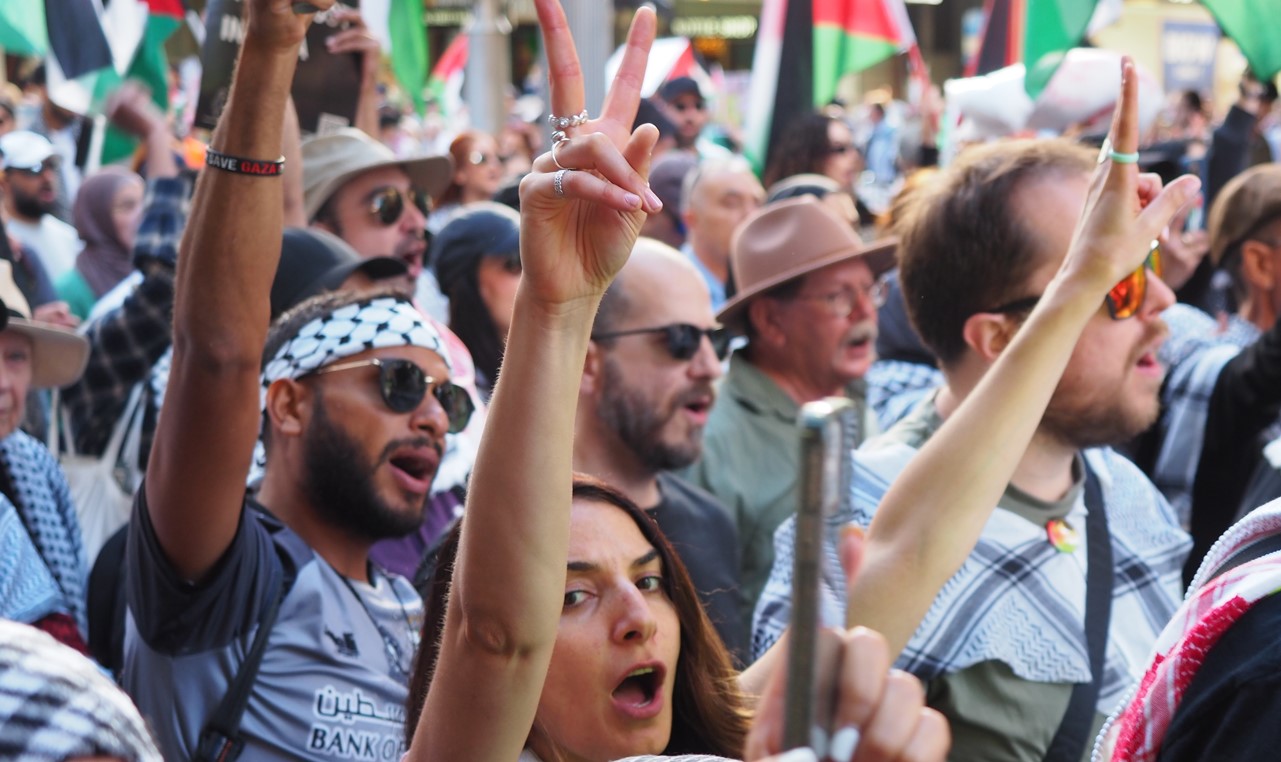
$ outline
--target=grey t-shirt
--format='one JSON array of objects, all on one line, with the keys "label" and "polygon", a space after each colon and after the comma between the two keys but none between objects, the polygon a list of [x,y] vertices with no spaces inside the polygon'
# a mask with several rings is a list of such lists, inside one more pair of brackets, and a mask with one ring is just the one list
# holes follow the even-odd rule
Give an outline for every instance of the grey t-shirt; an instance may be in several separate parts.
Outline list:
[{"label": "grey t-shirt", "polygon": [[284,525],[248,500],[234,541],[207,578],[195,586],[180,579],[158,545],[141,490],[137,493],[126,558],[128,614],[122,682],[151,725],[166,760],[190,760],[202,728],[228,689],[254,639],[273,575],[283,573],[290,584],[268,643],[241,726],[247,744],[242,759],[264,760],[320,759],[399,760],[404,750],[403,723],[408,681],[423,614],[420,598],[405,579],[372,569],[369,584],[343,578]]}]

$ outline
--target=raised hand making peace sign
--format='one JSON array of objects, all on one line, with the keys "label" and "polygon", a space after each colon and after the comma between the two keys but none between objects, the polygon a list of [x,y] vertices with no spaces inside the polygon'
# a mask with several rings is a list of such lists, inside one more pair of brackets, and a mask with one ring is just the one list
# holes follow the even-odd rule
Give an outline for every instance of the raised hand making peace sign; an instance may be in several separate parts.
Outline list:
[{"label": "raised hand making peace sign", "polygon": [[[658,135],[652,124],[631,130],[637,110],[649,49],[655,35],[656,19],[652,8],[644,7],[637,12],[629,32],[623,59],[599,117],[564,130],[565,138],[534,162],[533,171],[521,182],[521,246],[525,286],[540,303],[561,304],[601,294],[626,260],[647,213],[656,213],[663,206],[647,184],[650,156]],[[558,0],[535,0],[549,62],[550,90],[553,116],[571,117],[584,112],[583,77],[567,20]]]}]

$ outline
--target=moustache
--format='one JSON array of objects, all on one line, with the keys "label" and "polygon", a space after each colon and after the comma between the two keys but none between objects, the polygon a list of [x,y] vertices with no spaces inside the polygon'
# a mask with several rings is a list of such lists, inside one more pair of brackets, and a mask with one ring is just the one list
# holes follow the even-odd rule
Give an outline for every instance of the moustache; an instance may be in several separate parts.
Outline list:
[{"label": "moustache", "polygon": [[435,451],[438,457],[443,457],[444,443],[424,436],[393,440],[385,446],[377,461],[378,466],[388,462],[393,453],[403,448],[414,449],[419,449],[423,447],[429,447]]}]

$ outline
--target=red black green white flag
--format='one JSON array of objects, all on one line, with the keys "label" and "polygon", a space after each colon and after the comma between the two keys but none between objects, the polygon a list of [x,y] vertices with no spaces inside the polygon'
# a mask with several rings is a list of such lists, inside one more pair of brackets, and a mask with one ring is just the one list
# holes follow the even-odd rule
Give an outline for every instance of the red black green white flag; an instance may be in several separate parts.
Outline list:
[{"label": "red black green white flag", "polygon": [[746,114],[747,154],[759,172],[764,168],[774,139],[797,116],[832,101],[841,78],[874,65],[898,53],[912,53],[914,73],[923,75],[924,69],[903,0],[763,0]]},{"label": "red black green white flag", "polygon": [[1020,62],[1026,66],[1025,89],[1034,100],[1048,84],[1067,51],[1082,44],[1094,18],[1098,0],[985,0],[985,23],[979,51],[966,70],[967,76],[980,75]]},{"label": "red black green white flag", "polygon": [[862,71],[899,53],[905,53],[916,46],[916,38],[902,0],[813,0],[814,48],[814,106],[826,105],[835,96],[839,80],[847,74]]}]

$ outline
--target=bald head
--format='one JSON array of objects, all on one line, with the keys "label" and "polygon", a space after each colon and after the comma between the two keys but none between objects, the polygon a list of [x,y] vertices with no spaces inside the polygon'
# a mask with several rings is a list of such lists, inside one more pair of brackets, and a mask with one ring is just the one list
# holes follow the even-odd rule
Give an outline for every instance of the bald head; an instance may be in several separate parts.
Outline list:
[{"label": "bald head", "polygon": [[705,305],[710,313],[710,294],[700,274],[687,257],[677,250],[657,240],[643,237],[638,239],[627,262],[604,295],[594,324],[593,333],[598,334],[618,330],[623,326],[650,322],[649,318],[658,316],[665,302],[691,302],[700,307]]}]

